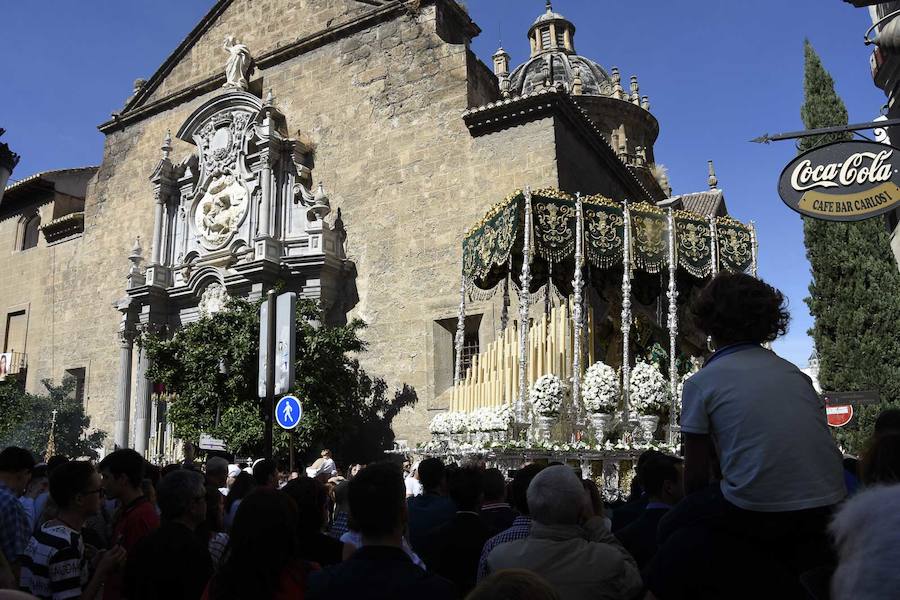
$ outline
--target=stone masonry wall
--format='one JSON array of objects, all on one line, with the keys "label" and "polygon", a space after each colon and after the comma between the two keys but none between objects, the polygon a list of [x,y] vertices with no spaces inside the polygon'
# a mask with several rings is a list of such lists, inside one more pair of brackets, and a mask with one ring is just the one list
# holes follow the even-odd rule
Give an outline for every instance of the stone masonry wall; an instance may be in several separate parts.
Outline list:
[{"label": "stone masonry wall", "polygon": [[[38,246],[22,251],[17,248],[21,217],[37,211],[43,224],[53,220],[53,192],[38,195],[27,205],[5,206],[0,215],[0,249],[5,259],[0,262],[0,298],[2,302],[2,328],[5,336],[7,314],[26,310],[27,327],[25,347],[11,348],[17,352],[26,352],[28,362],[26,388],[28,392],[41,393],[46,391],[40,380],[47,378],[60,382],[66,368],[91,367],[86,356],[62,356],[56,353],[55,339],[66,339],[72,344],[74,332],[62,325],[66,320],[64,315],[79,310],[70,293],[73,283],[73,265],[83,246],[83,239],[77,238],[48,246],[43,234],[38,235]],[[86,401],[90,407],[90,389],[85,392]]]},{"label": "stone masonry wall", "polygon": [[[558,186],[553,122],[549,118],[482,138],[472,138],[460,117],[469,102],[470,61],[465,43],[448,43],[437,33],[440,7],[433,4],[261,71],[265,89],[272,87],[278,106],[284,111],[290,132],[310,141],[315,149],[314,180],[324,182],[334,208],[341,208],[348,234],[347,253],[357,264],[360,302],[353,312],[370,324],[365,336],[371,347],[361,358],[364,367],[394,385],[408,383],[419,393],[418,405],[395,419],[396,436],[413,442],[425,439],[435,383],[428,375],[433,356],[433,321],[455,316],[458,300],[460,244],[464,232],[491,206],[519,186]],[[57,361],[90,360],[90,408],[96,424],[111,432],[115,416],[115,391],[119,368],[116,335],[119,318],[111,303],[123,295],[128,255],[137,234],[149,256],[154,204],[148,178],[160,156],[159,147],[168,128],[174,131],[209,94],[108,135],[101,169],[87,196],[85,232],[77,263],[70,266],[67,306],[60,306],[58,326],[67,336],[55,335]],[[251,11],[237,12],[237,0],[222,18],[235,19],[229,29],[239,34],[237,24],[253,30],[255,19],[264,18],[273,38],[255,47],[252,35],[244,40],[254,53],[287,33],[274,21],[296,3],[284,0],[262,17]],[[223,67],[225,55],[220,49],[223,30],[209,33],[197,48],[208,47],[194,65],[175,68],[191,75],[177,81],[190,83],[190,77],[208,77]],[[192,148],[177,140],[173,156],[178,161]],[[308,6],[338,6],[338,2],[307,2]],[[472,310],[493,310],[490,303]]]},{"label": "stone masonry wall", "polygon": [[204,80],[212,75],[220,74],[228,54],[222,47],[226,35],[233,35],[251,50],[254,57],[259,57],[268,52],[358,16],[373,9],[372,5],[356,0],[295,0],[288,2],[281,0],[233,0],[226,10],[188,51],[183,59],[171,70],[162,83],[147,99],[151,102]]}]

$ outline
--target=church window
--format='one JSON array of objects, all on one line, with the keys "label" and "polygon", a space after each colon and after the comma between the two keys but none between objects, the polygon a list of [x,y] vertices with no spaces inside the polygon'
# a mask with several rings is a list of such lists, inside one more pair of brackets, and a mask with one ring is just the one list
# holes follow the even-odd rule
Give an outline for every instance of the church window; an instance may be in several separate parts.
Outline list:
[{"label": "church window", "polygon": [[[435,320],[434,334],[434,384],[437,395],[453,385],[457,352],[456,345],[456,333],[458,322],[457,317]],[[479,339],[479,331],[483,315],[479,314],[465,316],[465,323],[462,352],[462,374],[464,378],[466,369],[471,365],[473,358],[480,352]]]},{"label": "church window", "polygon": [[20,311],[12,312],[7,314],[4,352],[24,352],[25,348],[27,324],[27,318],[25,309]]},{"label": "church window", "polygon": [[65,379],[74,380],[74,387],[70,394],[70,399],[74,399],[78,404],[83,405],[85,392],[86,370],[84,367],[67,369],[64,377]]},{"label": "church window", "polygon": [[33,215],[26,221],[23,228],[22,241],[20,246],[20,250],[26,250],[37,246],[40,223],[40,215]]},{"label": "church window", "polygon": [[563,29],[559,28],[556,32],[556,40],[557,46],[561,47],[565,47],[565,34]]},{"label": "church window", "polygon": [[479,353],[479,337],[477,331],[467,331],[464,336],[462,352],[462,373],[465,373],[467,369],[471,367],[473,358],[475,356]]},{"label": "church window", "polygon": [[551,39],[550,30],[548,26],[547,28],[541,29],[541,43],[542,49],[546,49],[550,48],[551,44]]}]

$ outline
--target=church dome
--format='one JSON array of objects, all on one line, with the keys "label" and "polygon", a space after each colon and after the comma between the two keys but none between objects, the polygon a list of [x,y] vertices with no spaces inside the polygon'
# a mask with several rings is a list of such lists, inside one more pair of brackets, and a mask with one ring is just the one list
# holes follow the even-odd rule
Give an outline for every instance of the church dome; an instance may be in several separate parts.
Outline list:
[{"label": "church dome", "polygon": [[510,76],[509,91],[512,95],[522,95],[545,87],[560,84],[567,90],[580,94],[610,96],[613,92],[613,83],[608,73],[597,63],[585,57],[577,55],[574,45],[575,25],[561,14],[553,11],[550,0],[546,0],[546,11],[535,20],[528,32],[531,48],[531,55],[528,61],[516,68]]},{"label": "church dome", "polygon": [[510,92],[514,95],[523,95],[546,87],[547,81],[552,86],[560,82],[568,92],[574,88],[577,76],[581,83],[581,95],[608,96],[612,94],[612,81],[609,75],[599,64],[583,56],[553,51],[534,56],[514,70],[510,77]]}]

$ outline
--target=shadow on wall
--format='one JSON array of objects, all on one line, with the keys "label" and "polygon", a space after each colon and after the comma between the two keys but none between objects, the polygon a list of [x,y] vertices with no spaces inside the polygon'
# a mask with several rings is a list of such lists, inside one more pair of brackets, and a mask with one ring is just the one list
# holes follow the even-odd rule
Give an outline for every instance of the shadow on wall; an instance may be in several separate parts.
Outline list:
[{"label": "shadow on wall", "polygon": [[[405,384],[394,392],[393,397],[389,396],[386,382],[381,379],[375,379],[371,396],[354,416],[346,422],[346,426],[329,437],[324,446],[332,450],[335,458],[341,465],[366,464],[384,459],[384,451],[393,448],[395,435],[392,429],[392,421],[403,408],[414,406],[419,399],[414,388]],[[309,449],[303,458],[305,464],[309,464],[319,456],[320,448]]]}]

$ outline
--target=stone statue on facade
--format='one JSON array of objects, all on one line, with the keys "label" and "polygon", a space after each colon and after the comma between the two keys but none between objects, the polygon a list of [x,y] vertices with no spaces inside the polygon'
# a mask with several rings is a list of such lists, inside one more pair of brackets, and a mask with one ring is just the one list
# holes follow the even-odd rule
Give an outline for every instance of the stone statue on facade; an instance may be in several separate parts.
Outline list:
[{"label": "stone statue on facade", "polygon": [[225,67],[226,82],[222,87],[229,88],[235,88],[243,90],[248,90],[248,78],[251,72],[253,59],[247,46],[238,42],[232,34],[225,37],[223,48],[230,54]]}]

